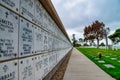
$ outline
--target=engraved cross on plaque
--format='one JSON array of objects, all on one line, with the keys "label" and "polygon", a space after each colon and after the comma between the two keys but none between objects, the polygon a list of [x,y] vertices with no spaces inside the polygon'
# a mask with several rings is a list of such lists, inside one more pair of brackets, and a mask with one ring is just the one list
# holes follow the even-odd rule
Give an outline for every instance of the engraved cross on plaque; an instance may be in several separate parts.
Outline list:
[{"label": "engraved cross on plaque", "polygon": [[8,12],[5,12],[6,16],[7,19],[8,16]]}]

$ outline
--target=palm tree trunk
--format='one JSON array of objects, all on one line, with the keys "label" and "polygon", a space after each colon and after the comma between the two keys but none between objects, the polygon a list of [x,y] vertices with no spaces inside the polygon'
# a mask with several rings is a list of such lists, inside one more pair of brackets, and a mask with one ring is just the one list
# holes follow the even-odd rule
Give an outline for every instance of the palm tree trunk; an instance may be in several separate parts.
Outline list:
[{"label": "palm tree trunk", "polygon": [[97,48],[99,48],[99,39],[97,39]]},{"label": "palm tree trunk", "polygon": [[106,43],[106,49],[108,49],[108,42],[107,35],[105,35]]}]

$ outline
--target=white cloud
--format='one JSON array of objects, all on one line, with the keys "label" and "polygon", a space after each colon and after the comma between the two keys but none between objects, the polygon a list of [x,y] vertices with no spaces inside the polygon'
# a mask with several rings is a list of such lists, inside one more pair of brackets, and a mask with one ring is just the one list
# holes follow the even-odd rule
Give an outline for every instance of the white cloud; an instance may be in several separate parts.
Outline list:
[{"label": "white cloud", "polygon": [[72,40],[72,35],[75,34],[76,39],[83,38],[83,33],[77,31],[73,29],[67,29],[67,33],[69,33],[70,40],[71,38]]},{"label": "white cloud", "polygon": [[109,32],[110,35],[114,33],[116,29],[120,28],[120,22],[119,21],[116,21],[109,23],[105,26],[110,28],[110,34]]},{"label": "white cloud", "polygon": [[61,0],[52,0],[52,2],[54,5],[58,5],[63,1]]},{"label": "white cloud", "polygon": [[78,5],[83,4],[81,3],[85,2],[85,0],[66,0],[68,1],[64,2],[63,6],[68,10],[70,10]]},{"label": "white cloud", "polygon": [[114,29],[120,28],[120,10],[119,6],[120,2],[119,0],[52,0],[53,4],[54,2],[55,8],[56,8],[59,15],[70,37],[71,37],[72,34],[76,34],[76,37],[80,37],[82,36],[83,38],[83,30],[84,26],[87,26],[91,24],[96,20],[99,20],[105,23],[106,27],[110,27],[110,34],[111,34],[116,30]]}]

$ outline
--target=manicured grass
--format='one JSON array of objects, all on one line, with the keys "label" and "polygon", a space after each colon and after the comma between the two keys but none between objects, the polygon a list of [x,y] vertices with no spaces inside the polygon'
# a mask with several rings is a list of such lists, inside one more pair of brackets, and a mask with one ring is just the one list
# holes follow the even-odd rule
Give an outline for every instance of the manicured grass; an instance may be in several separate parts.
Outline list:
[{"label": "manicured grass", "polygon": [[[117,61],[120,61],[120,50],[115,51],[113,50],[100,49],[94,48],[76,48],[91,60],[102,69],[110,75],[117,80],[120,80],[120,62]],[[101,63],[97,62],[101,60],[99,59],[95,59],[98,58],[98,52],[102,52],[102,56],[103,55],[101,59],[102,60],[106,61],[104,62],[106,63]],[[108,68],[103,65],[105,64],[110,64],[114,66],[116,68]],[[116,58],[116,60],[112,60],[111,58]]]}]

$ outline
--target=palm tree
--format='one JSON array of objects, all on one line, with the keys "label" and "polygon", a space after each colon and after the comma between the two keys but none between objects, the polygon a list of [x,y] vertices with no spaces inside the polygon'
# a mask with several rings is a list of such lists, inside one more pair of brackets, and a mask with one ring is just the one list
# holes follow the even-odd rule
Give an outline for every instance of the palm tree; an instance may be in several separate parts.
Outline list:
[{"label": "palm tree", "polygon": [[104,34],[106,42],[106,49],[108,49],[108,35],[110,31],[110,30],[111,29],[108,28],[104,29]]},{"label": "palm tree", "polygon": [[73,36],[72,42],[73,40],[73,45],[74,47],[76,43],[75,34],[71,35]]}]

